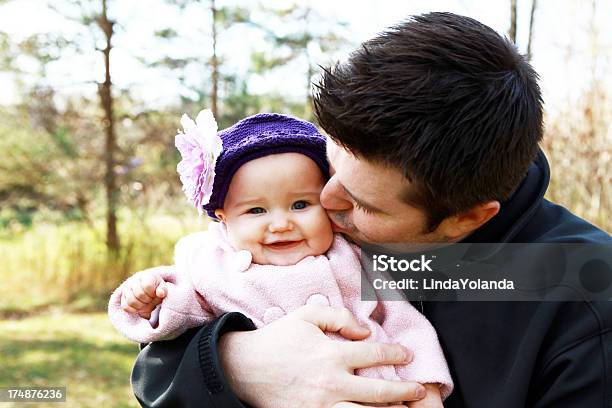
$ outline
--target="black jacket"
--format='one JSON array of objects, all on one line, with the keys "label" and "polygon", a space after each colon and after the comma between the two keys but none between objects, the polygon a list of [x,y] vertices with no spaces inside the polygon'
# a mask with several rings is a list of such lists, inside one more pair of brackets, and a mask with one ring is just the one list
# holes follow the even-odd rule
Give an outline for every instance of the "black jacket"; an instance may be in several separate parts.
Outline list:
[{"label": "black jacket", "polygon": [[[601,407],[612,408],[612,302],[429,302],[418,306],[436,329],[455,382],[455,391],[445,402],[445,407],[512,408],[523,407],[590,408]],[[226,408],[243,407],[225,381],[218,357],[216,346],[218,337],[227,331],[255,329],[253,323],[240,313],[228,313],[204,327],[190,330],[175,340],[148,344],[140,353],[132,374],[133,391],[144,407],[212,407]],[[603,243],[612,241],[609,235],[543,198],[549,179],[549,169],[544,155],[540,153],[521,185],[509,200],[503,204],[500,213],[468,238],[467,242],[560,242],[584,242]]]}]

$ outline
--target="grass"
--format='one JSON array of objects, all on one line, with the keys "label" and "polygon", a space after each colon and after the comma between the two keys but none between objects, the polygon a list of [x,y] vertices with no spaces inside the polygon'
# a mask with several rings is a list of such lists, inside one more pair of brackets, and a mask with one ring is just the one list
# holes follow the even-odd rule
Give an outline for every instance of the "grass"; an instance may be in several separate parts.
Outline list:
[{"label": "grass", "polygon": [[132,394],[129,381],[131,368],[138,351],[138,346],[122,338],[112,327],[105,314],[70,314],[58,312],[42,316],[31,317],[20,320],[0,320],[0,353],[2,360],[0,367],[0,387],[19,386],[65,386],[67,390],[67,403],[19,403],[0,403],[2,407],[34,406],[39,407],[118,407],[135,407],[139,406]]},{"label": "grass", "polygon": [[[67,386],[67,400],[61,407],[139,407],[130,388],[130,372],[138,352],[138,346],[122,338],[112,327],[104,312],[111,290],[132,273],[151,266],[171,263],[175,243],[182,236],[194,231],[205,229],[205,223],[195,217],[187,224],[175,217],[155,216],[144,221],[133,217],[125,217],[120,227],[123,249],[115,258],[108,258],[99,227],[93,228],[82,223],[38,223],[29,229],[9,234],[0,230],[0,278],[3,290],[0,299],[0,387],[17,386]],[[58,403],[0,403],[0,407],[58,407]]]},{"label": "grass", "polygon": [[172,263],[174,245],[181,236],[205,228],[205,223],[195,216],[187,226],[179,218],[156,216],[143,221],[133,217],[119,225],[123,245],[120,253],[112,257],[107,254],[103,236],[98,232],[101,228],[91,228],[84,223],[38,224],[26,230],[6,236],[0,236],[0,278],[5,289],[0,300],[0,317],[19,316],[42,310],[52,305],[68,306],[68,310],[93,311],[104,309],[110,292],[132,273],[149,267]]}]

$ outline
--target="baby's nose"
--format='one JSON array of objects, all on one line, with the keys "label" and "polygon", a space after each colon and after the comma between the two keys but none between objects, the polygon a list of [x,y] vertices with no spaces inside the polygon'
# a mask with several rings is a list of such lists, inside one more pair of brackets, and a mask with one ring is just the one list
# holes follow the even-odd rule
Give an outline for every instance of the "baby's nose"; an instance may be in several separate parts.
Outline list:
[{"label": "baby's nose", "polygon": [[288,217],[284,216],[278,216],[280,217],[275,217],[275,218],[269,225],[269,231],[273,233],[283,232],[291,230],[293,227],[292,223]]}]

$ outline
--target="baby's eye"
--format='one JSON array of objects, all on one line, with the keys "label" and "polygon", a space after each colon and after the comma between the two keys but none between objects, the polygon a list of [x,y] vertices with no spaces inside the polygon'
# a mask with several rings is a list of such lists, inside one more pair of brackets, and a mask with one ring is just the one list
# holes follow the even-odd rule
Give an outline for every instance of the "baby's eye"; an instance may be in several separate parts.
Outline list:
[{"label": "baby's eye", "polygon": [[295,210],[300,210],[304,209],[310,205],[309,202],[302,200],[301,200],[294,202],[292,205],[292,209]]},{"label": "baby's eye", "polygon": [[250,209],[246,212],[249,214],[261,214],[265,213],[265,209],[264,209],[261,207],[255,207]]}]

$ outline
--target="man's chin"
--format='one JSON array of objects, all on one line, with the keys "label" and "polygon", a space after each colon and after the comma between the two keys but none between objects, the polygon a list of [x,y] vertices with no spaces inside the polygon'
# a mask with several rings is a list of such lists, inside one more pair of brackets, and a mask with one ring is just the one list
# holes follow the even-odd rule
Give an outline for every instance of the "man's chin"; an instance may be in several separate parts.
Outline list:
[{"label": "man's chin", "polygon": [[353,228],[347,228],[341,225],[337,224],[332,216],[329,216],[333,233],[341,233],[346,239],[358,245],[367,244],[367,240],[364,240],[359,232]]},{"label": "man's chin", "polygon": [[351,231],[339,225],[335,222],[334,222],[333,218],[330,217],[330,221],[333,233],[341,233],[346,235],[350,235]]}]

